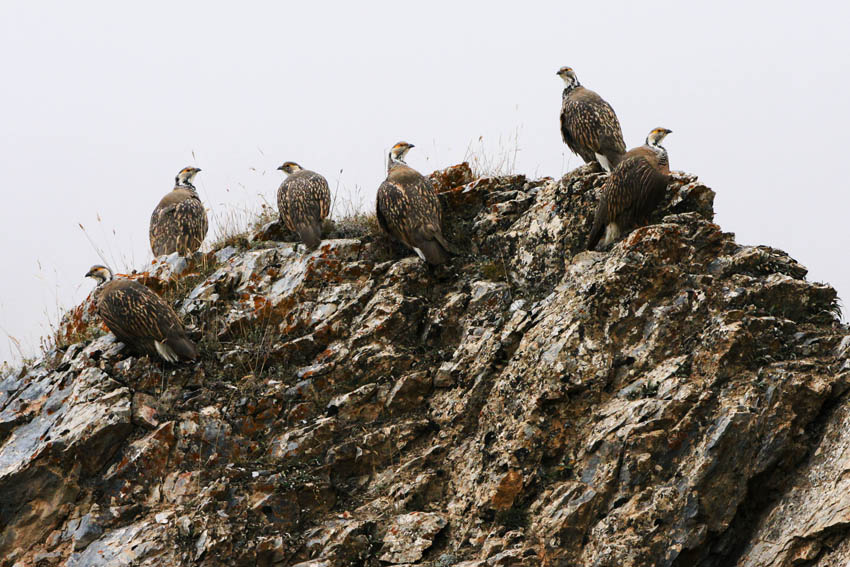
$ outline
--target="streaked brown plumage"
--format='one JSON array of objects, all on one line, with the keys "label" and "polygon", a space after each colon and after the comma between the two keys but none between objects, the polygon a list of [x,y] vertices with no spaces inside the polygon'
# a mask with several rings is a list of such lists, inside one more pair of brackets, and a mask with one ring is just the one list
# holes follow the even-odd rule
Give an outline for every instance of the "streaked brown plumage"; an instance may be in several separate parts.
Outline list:
[{"label": "streaked brown plumage", "polygon": [[603,246],[607,246],[619,237],[621,233],[630,229],[638,224],[648,222],[650,216],[663,198],[669,179],[669,164],[667,152],[660,144],[663,138],[672,131],[662,128],[656,128],[648,135],[645,145],[628,151],[603,185],[601,198],[597,208],[592,229],[587,242],[587,250],[593,250],[604,235]]},{"label": "streaked brown plumage", "polygon": [[176,177],[174,189],[163,197],[151,215],[149,235],[152,250],[155,256],[167,255],[176,251],[182,256],[189,256],[199,249],[208,231],[208,222],[206,212],[194,187],[191,182],[193,177],[202,170],[196,168],[188,167],[180,171]]},{"label": "streaked brown plumage", "polygon": [[377,218],[382,228],[391,235],[412,249],[424,260],[433,265],[445,263],[449,260],[450,246],[442,235],[441,206],[433,186],[429,180],[403,162],[406,153],[414,146],[405,142],[400,142],[394,145],[390,153],[387,178],[380,186],[377,193]]},{"label": "streaked brown plumage", "polygon": [[180,360],[195,360],[199,354],[196,346],[187,336],[179,317],[168,303],[155,293],[141,283],[125,278],[114,279],[111,270],[103,266],[94,265],[85,276],[99,281],[93,295],[93,300],[98,314],[116,338],[137,353],[160,357],[169,362],[176,362]]},{"label": "streaked brown plumage", "polygon": [[562,97],[562,107],[560,117],[561,131],[563,140],[571,150],[587,163],[597,162],[607,171],[612,171],[626,151],[620,124],[612,107],[596,93],[581,86],[574,71],[569,67],[563,67],[556,73],[566,82]]},{"label": "streaked brown plumage", "polygon": [[328,216],[331,202],[331,195],[327,181],[322,175],[302,168],[295,162],[285,162],[279,169],[289,175],[278,188],[277,198],[279,213],[281,218],[288,229],[297,233],[308,249],[314,249],[320,245],[322,236],[322,221]]}]

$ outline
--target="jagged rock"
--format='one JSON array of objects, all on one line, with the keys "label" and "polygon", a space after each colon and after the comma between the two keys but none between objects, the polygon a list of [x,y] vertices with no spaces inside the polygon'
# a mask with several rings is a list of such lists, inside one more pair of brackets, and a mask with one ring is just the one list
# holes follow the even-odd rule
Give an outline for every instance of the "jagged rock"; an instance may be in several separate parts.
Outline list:
[{"label": "jagged rock", "polygon": [[499,483],[491,500],[491,505],[494,509],[501,510],[510,509],[523,487],[523,477],[520,471],[513,470],[506,473]]},{"label": "jagged rock", "polygon": [[423,402],[425,397],[431,390],[433,382],[428,372],[424,371],[420,371],[406,374],[397,380],[387,397],[386,406],[391,413],[396,414],[412,410],[420,406]]},{"label": "jagged rock", "polygon": [[275,220],[265,224],[259,229],[252,234],[251,241],[283,241],[298,242],[297,235],[288,230],[280,220]]},{"label": "jagged rock", "polygon": [[96,518],[90,513],[81,518],[78,526],[73,534],[73,538],[74,542],[73,547],[75,551],[85,549],[90,543],[98,538],[102,533],[102,528],[97,522]]},{"label": "jagged rock", "polygon": [[439,515],[431,513],[413,512],[413,513],[397,516],[389,526],[383,539],[383,544],[380,560],[392,564],[400,564],[416,562],[422,558],[425,550],[431,546],[436,535],[447,525],[447,521]]},{"label": "jagged rock", "polygon": [[312,253],[263,231],[188,261],[185,271],[166,257],[142,275],[178,305],[203,355],[198,363],[174,366],[131,356],[111,334],[102,334],[87,302],[69,313],[62,336],[80,341],[54,349],[28,368],[2,377],[0,392],[0,565],[285,565],[598,565],[669,566],[845,564],[850,557],[844,455],[850,442],[847,396],[850,389],[850,331],[838,322],[839,303],[831,287],[806,281],[806,269],[779,249],[739,245],[713,222],[713,192],[692,176],[676,172],[652,224],[637,228],[603,252],[583,251],[604,176],[584,166],[558,180],[510,176],[476,179],[462,165],[435,175],[444,209],[444,232],[458,251],[450,266],[435,270],[367,225],[337,230]]},{"label": "jagged rock", "polygon": [[118,565],[137,565],[141,567],[152,567],[156,565],[173,564],[178,560],[167,548],[163,547],[163,542],[158,540],[162,535],[161,531],[154,522],[140,522],[105,534],[100,538],[92,542],[81,553],[72,553],[67,562],[68,567],[112,567]]},{"label": "jagged rock", "polygon": [[442,170],[433,172],[429,177],[432,182],[437,193],[440,193],[465,185],[474,181],[474,175],[467,161],[462,163]]},{"label": "jagged rock", "polygon": [[359,421],[372,422],[381,412],[382,408],[375,398],[378,391],[378,385],[375,383],[370,383],[348,393],[342,395],[335,398],[328,404],[327,409],[329,415],[337,415],[339,420],[346,421]]},{"label": "jagged rock", "polygon": [[159,426],[162,412],[162,407],[153,396],[142,392],[135,392],[132,397],[132,423],[143,426],[150,429],[154,429]]}]

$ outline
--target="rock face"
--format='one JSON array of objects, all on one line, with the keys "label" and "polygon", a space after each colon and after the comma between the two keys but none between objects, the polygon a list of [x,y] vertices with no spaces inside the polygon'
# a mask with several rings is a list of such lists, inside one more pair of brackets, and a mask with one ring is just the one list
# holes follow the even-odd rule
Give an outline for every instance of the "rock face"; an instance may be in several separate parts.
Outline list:
[{"label": "rock face", "polygon": [[[434,175],[443,200],[445,235],[460,251],[450,266],[432,269],[375,234],[326,241],[312,254],[297,244],[273,241],[270,229],[180,267],[156,266],[139,277],[178,306],[203,354],[199,363],[175,367],[128,355],[110,334],[64,347],[0,383],[0,566],[343,565],[749,566],[844,565],[850,560],[850,409],[850,331],[838,322],[837,297],[829,286],[805,281],[806,269],[778,249],[740,245],[712,221],[713,192],[692,176],[677,173],[654,224],[636,229],[606,252],[582,252],[603,178],[583,167],[560,179],[528,180],[522,176],[475,179],[462,165]],[[84,305],[70,326],[93,325]]]}]

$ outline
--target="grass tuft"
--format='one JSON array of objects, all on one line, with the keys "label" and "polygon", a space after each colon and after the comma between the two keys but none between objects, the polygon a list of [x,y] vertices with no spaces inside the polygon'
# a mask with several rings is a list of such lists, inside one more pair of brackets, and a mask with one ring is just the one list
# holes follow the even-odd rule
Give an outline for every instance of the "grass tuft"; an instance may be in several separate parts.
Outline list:
[{"label": "grass tuft", "polygon": [[220,213],[210,213],[215,220],[215,231],[212,239],[205,248],[211,251],[216,251],[229,246],[246,249],[249,245],[249,237],[263,226],[279,218],[277,207],[271,205],[261,196],[262,201],[260,205],[255,207],[231,207]]},{"label": "grass tuft", "polygon": [[520,149],[519,144],[520,128],[517,128],[511,136],[498,138],[497,147],[494,151],[484,140],[483,136],[469,143],[463,160],[469,163],[475,178],[512,175],[516,173],[517,160]]},{"label": "grass tuft", "polygon": [[327,220],[325,226],[325,233],[326,237],[339,238],[361,238],[371,236],[380,236],[383,232],[374,213],[358,212],[335,220]]}]

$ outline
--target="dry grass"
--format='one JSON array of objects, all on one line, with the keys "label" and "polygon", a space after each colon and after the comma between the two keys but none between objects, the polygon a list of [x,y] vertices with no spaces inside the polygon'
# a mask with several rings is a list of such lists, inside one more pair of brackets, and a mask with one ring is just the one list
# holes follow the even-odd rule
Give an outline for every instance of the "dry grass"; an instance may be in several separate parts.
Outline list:
[{"label": "dry grass", "polygon": [[359,238],[379,236],[384,233],[379,224],[375,213],[358,212],[336,220],[326,221],[325,228],[326,237],[339,238]]},{"label": "dry grass", "polygon": [[463,160],[469,163],[475,177],[495,177],[515,174],[518,155],[520,151],[519,142],[520,130],[518,127],[511,136],[498,138],[495,149],[490,144],[485,142],[483,136],[469,143]]},{"label": "dry grass", "polygon": [[212,210],[208,211],[214,229],[212,237],[205,245],[204,250],[215,251],[230,245],[247,248],[249,236],[267,223],[277,220],[279,216],[276,206],[270,205],[264,197],[260,195],[261,203],[257,206],[231,206],[222,211],[217,212]]},{"label": "dry grass", "polygon": [[40,339],[40,348],[43,355],[58,349],[63,350],[73,344],[90,340],[102,336],[106,332],[99,320],[91,312],[87,313],[91,306],[87,299],[80,304],[70,309],[61,311],[58,324],[50,323],[48,334]]},{"label": "dry grass", "polygon": [[8,361],[3,361],[0,365],[0,382],[13,375],[17,374],[20,370],[20,368],[14,367]]}]

